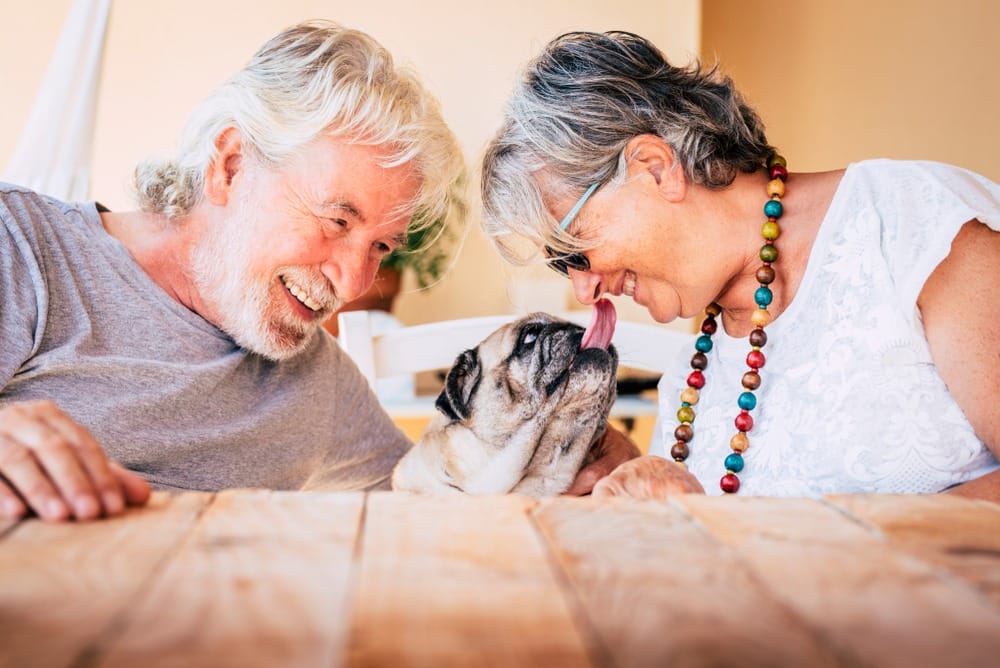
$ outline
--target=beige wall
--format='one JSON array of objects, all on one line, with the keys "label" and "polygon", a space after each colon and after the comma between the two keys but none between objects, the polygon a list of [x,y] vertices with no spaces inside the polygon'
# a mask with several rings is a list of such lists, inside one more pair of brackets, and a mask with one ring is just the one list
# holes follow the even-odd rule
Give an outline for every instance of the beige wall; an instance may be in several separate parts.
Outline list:
[{"label": "beige wall", "polygon": [[[400,61],[413,65],[441,99],[444,114],[462,142],[473,175],[481,151],[498,124],[502,105],[520,66],[550,38],[572,29],[625,29],[645,33],[663,47],[672,58],[685,61],[698,52],[699,0],[633,0],[617,3],[600,0],[425,0],[418,2],[283,0],[250,3],[245,0],[173,0],[166,2],[116,0],[110,22],[96,132],[92,195],[117,210],[132,206],[124,186],[135,162],[146,155],[170,150],[187,113],[216,84],[241,65],[265,39],[288,24],[311,18],[329,18],[365,30],[384,43]],[[0,166],[7,163],[69,6],[69,0],[20,1],[0,0],[4,18],[0,35],[0,68],[4,102],[0,106]],[[478,231],[478,220],[473,216],[467,241],[454,270],[433,290],[403,294],[396,309],[405,322],[422,322],[461,315],[501,313],[512,309],[508,278],[533,274],[504,266]],[[532,297],[555,290],[555,301],[564,307],[570,305],[568,283],[553,275],[531,291]]]},{"label": "beige wall", "polygon": [[817,0],[778,3],[755,0],[703,0],[702,47],[705,61],[717,58],[761,113],[768,127],[769,138],[785,154],[792,170],[808,171],[836,168],[864,158],[881,157],[937,160],[959,164],[1000,181],[1000,45],[1000,3],[990,0]]}]

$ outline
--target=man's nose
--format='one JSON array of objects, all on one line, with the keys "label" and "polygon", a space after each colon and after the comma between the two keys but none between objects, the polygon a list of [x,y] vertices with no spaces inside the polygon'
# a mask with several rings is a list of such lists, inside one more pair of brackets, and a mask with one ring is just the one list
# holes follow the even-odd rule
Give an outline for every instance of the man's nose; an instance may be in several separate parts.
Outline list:
[{"label": "man's nose", "polygon": [[323,265],[321,269],[325,277],[333,284],[338,296],[344,304],[354,301],[363,295],[372,285],[374,281],[378,263],[370,257],[368,253],[355,249],[349,249],[341,247],[337,249]]},{"label": "man's nose", "polygon": [[601,296],[603,292],[600,276],[589,271],[581,271],[570,268],[568,272],[573,285],[573,290],[576,298],[582,305],[591,305],[597,301]]}]

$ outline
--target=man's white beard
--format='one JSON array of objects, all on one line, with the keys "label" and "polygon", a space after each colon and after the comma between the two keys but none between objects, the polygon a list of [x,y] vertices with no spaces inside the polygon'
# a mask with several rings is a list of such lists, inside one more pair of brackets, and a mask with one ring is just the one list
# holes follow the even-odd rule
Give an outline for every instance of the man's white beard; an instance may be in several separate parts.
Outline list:
[{"label": "man's white beard", "polygon": [[[338,309],[340,304],[324,279],[300,268],[281,268],[265,278],[255,276],[250,266],[251,248],[258,238],[257,212],[252,201],[244,201],[238,216],[228,218],[207,232],[206,237],[192,252],[192,267],[194,284],[205,304],[218,318],[217,326],[227,334],[241,347],[275,361],[287,359],[302,351],[308,344],[324,318]],[[305,321],[295,314],[286,303],[285,289],[280,280],[279,275],[289,276],[305,289],[322,284],[323,307],[314,321]]]}]

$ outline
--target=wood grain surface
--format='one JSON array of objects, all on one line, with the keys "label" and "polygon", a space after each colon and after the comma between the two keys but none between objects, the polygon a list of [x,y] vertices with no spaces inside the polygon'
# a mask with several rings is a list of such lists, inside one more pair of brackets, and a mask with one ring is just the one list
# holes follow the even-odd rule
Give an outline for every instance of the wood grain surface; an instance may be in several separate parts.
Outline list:
[{"label": "wood grain surface", "polygon": [[110,520],[60,524],[31,519],[0,524],[0,667],[202,666],[996,666],[1000,655],[1000,505],[947,496],[840,496],[814,500],[687,496],[665,503],[617,499],[442,496],[235,490],[219,493],[155,494],[149,506]]}]

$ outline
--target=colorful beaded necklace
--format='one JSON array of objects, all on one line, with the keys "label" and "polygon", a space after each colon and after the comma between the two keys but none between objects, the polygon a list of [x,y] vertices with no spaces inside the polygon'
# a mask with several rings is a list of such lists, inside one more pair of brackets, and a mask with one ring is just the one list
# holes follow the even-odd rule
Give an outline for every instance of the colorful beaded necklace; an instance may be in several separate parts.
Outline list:
[{"label": "colorful beaded necklace", "polygon": [[[760,249],[759,256],[763,263],[756,273],[756,279],[760,284],[755,292],[754,299],[757,307],[750,318],[754,328],[749,335],[751,350],[745,359],[749,369],[742,377],[743,390],[736,402],[740,410],[735,419],[736,433],[730,440],[731,453],[724,459],[725,474],[720,481],[720,487],[724,493],[736,493],[740,487],[740,478],[736,475],[744,469],[743,453],[749,446],[748,432],[753,428],[754,422],[750,412],[756,407],[757,398],[754,393],[761,385],[760,370],[766,361],[761,349],[768,340],[763,328],[772,320],[767,308],[774,296],[768,286],[774,281],[775,273],[772,264],[778,259],[778,251],[774,244],[780,233],[777,221],[784,211],[780,199],[784,196],[787,167],[784,157],[775,154],[768,159],[767,164],[770,181],[767,186],[768,199],[763,208],[767,220],[762,225],[761,233],[765,243]],[[690,363],[693,370],[687,378],[687,386],[680,394],[681,406],[677,412],[678,425],[674,432],[676,442],[671,449],[671,457],[682,466],[689,455],[689,443],[695,434],[692,425],[695,418],[694,405],[699,401],[699,391],[706,383],[704,372],[709,364],[706,355],[713,347],[711,336],[717,331],[716,317],[721,314],[721,307],[713,302],[706,310],[706,316],[695,344],[696,351]]]}]

